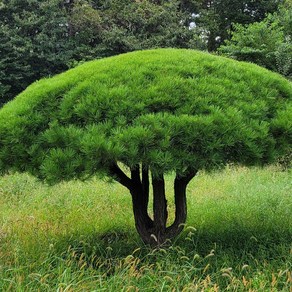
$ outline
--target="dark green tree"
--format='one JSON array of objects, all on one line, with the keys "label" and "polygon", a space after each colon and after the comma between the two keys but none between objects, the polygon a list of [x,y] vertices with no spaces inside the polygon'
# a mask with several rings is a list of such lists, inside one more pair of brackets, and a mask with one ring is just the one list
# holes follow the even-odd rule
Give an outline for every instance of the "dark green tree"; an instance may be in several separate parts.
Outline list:
[{"label": "dark green tree", "polygon": [[79,62],[83,62],[88,60],[95,59],[99,58],[104,55],[104,48],[101,44],[104,37],[103,34],[103,28],[104,30],[102,15],[101,11],[93,7],[90,1],[82,0],[70,0],[65,3],[68,32],[68,41],[74,44],[74,47],[69,65],[73,67]]},{"label": "dark green tree", "polygon": [[72,46],[67,39],[67,22],[62,4],[60,0],[45,1],[27,0],[2,0],[0,6],[0,87],[0,102],[4,102],[12,98],[34,81],[44,76],[48,76],[63,71],[69,67],[66,64],[70,58],[72,50]]},{"label": "dark green tree", "polygon": [[198,9],[195,12],[201,16],[197,20],[197,24],[206,30],[207,42],[208,51],[215,51],[225,40],[230,38],[230,32],[233,30],[232,23],[247,24],[260,21],[264,19],[267,13],[271,13],[277,10],[279,4],[284,1],[272,0],[263,0],[259,1],[249,0],[244,1],[218,0],[190,0],[186,2],[185,6],[191,9]]},{"label": "dark green tree", "polygon": [[219,52],[227,56],[240,60],[252,62],[269,69],[278,72],[283,75],[288,77],[292,75],[292,44],[291,39],[292,9],[288,9],[284,6],[279,9],[278,13],[270,14],[262,21],[253,23],[248,25],[235,24],[232,34],[232,38],[219,48]]},{"label": "dark green tree", "polygon": [[[229,163],[241,163],[247,165],[268,163],[292,149],[292,84],[281,76],[257,66],[190,50],[160,49],[130,53],[87,63],[55,77],[37,82],[29,87],[14,100],[0,109],[0,168],[3,173],[10,170],[26,171],[51,183],[75,178],[84,180],[96,174],[110,177],[129,189],[132,199],[136,228],[144,242],[156,245],[179,234],[187,217],[186,188],[191,179],[202,169],[211,170]],[[175,221],[167,227],[168,213],[164,177],[168,173],[174,173]],[[151,176],[153,195],[153,218],[148,212],[150,181]]]},{"label": "dark green tree", "polygon": [[107,55],[112,55],[137,50],[162,47],[171,47],[186,48],[190,47],[193,36],[193,32],[188,29],[188,14],[183,12],[179,8],[179,1],[153,1],[143,0],[139,1],[125,0],[111,0],[109,1],[97,1],[105,3],[98,8],[102,16],[103,21],[102,44]]},{"label": "dark green tree", "polygon": [[83,61],[114,55],[125,52],[149,48],[166,47],[192,47],[193,32],[188,29],[187,15],[180,10],[178,1],[167,2],[120,0],[99,1],[77,0],[54,0],[50,1],[44,0],[2,0],[0,6],[0,101],[4,102],[12,98],[34,81],[63,71]]}]

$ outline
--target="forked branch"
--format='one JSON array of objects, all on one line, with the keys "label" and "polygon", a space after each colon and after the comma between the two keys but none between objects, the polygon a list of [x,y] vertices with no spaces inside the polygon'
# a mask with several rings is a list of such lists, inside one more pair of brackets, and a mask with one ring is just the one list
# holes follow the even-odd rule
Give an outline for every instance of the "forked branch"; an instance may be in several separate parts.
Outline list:
[{"label": "forked branch", "polygon": [[167,238],[172,238],[178,235],[183,229],[183,224],[185,224],[187,216],[186,188],[188,184],[195,175],[196,175],[197,171],[193,170],[188,170],[182,175],[176,175],[176,177],[174,183],[175,206],[176,207],[175,212],[175,219],[173,224],[169,227],[168,227],[166,232],[167,234]]},{"label": "forked branch", "polygon": [[124,186],[130,190],[133,188],[133,184],[131,178],[128,177],[120,168],[117,164],[118,163],[113,163],[109,168],[109,175],[115,180],[120,183]]}]

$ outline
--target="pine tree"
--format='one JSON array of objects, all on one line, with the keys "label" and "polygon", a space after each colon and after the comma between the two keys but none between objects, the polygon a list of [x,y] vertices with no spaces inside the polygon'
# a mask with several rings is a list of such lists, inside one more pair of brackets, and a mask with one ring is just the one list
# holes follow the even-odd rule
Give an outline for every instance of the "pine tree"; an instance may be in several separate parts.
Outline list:
[{"label": "pine tree", "polygon": [[[85,180],[94,175],[105,176],[117,181],[127,188],[131,195],[137,231],[145,243],[159,245],[179,234],[182,230],[187,217],[186,191],[188,183],[201,170],[217,169],[228,163],[239,163],[245,165],[253,165],[269,163],[292,150],[292,90],[291,83],[279,75],[257,66],[191,50],[160,49],[156,50],[134,52],[100,60],[89,62],[50,79],[42,80],[30,86],[14,100],[0,109],[0,170],[4,172],[12,170],[26,171],[50,183],[73,179]],[[168,172],[174,175],[175,218],[173,223],[167,227],[168,213],[164,177]],[[150,182],[153,190],[153,218],[148,211]]]}]

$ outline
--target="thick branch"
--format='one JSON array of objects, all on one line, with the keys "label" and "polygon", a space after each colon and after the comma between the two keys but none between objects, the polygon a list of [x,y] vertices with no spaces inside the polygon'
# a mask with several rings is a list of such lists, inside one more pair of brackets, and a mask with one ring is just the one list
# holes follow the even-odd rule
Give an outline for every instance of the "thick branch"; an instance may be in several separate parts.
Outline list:
[{"label": "thick branch", "polygon": [[142,165],[142,186],[144,198],[145,205],[148,206],[149,200],[149,171],[148,167],[146,168],[145,169]]},{"label": "thick branch", "polygon": [[115,163],[110,166],[109,171],[110,176],[117,181],[130,190],[133,188],[133,184],[131,179],[124,173],[116,163]]},{"label": "thick branch", "polygon": [[154,226],[156,230],[162,233],[164,233],[165,229],[166,229],[167,213],[167,203],[165,195],[165,184],[163,175],[159,176],[161,177],[152,177],[153,193],[153,200],[154,222]]},{"label": "thick branch", "polygon": [[183,225],[186,221],[187,215],[186,191],[186,188],[188,184],[195,175],[196,175],[197,171],[192,171],[188,170],[182,175],[176,175],[176,177],[174,183],[175,204],[176,208],[175,213],[175,218],[174,222],[167,230],[167,237],[170,238],[174,237],[179,234],[182,230],[183,229]]},{"label": "thick branch", "polygon": [[149,216],[148,213],[149,189],[149,178],[148,181],[148,187],[147,185],[148,171],[142,169],[142,182],[141,182],[139,166],[131,170],[131,175],[133,184],[133,188],[131,191],[133,207],[135,222],[136,228],[139,234],[145,243],[151,243],[151,235],[150,231],[153,227],[153,222]]},{"label": "thick branch", "polygon": [[136,184],[141,184],[140,172],[140,168],[139,164],[135,166],[136,167],[131,168],[131,177],[132,181]]},{"label": "thick branch", "polygon": [[179,181],[184,184],[187,185],[191,180],[197,173],[197,170],[194,170],[188,169],[181,175],[176,175],[176,176],[175,180]]}]

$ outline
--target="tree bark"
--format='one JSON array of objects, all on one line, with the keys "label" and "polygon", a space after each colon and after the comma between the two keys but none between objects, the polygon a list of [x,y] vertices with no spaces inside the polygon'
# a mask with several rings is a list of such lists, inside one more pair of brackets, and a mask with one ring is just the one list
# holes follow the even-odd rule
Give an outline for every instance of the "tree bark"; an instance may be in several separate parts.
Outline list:
[{"label": "tree bark", "polygon": [[140,176],[140,168],[138,164],[136,167],[131,170],[131,178],[134,184],[130,190],[132,197],[132,202],[134,215],[135,223],[136,228],[140,236],[145,243],[150,243],[150,239],[149,232],[153,227],[153,220],[149,217],[148,213],[149,191],[149,185],[148,170],[142,170],[142,182]]},{"label": "tree bark", "polygon": [[167,217],[168,217],[167,208],[167,203],[165,193],[165,184],[163,175],[162,175],[158,177],[152,177],[153,193],[153,203],[154,225],[154,229],[152,235],[153,239],[156,241],[157,245],[163,244],[166,239],[165,236]]},{"label": "tree bark", "polygon": [[179,234],[183,229],[183,225],[186,221],[187,213],[186,192],[186,188],[191,179],[196,175],[196,171],[186,171],[182,176],[176,175],[174,182],[174,186],[175,204],[176,208],[175,213],[175,219],[173,223],[170,227],[167,227],[167,219],[168,215],[167,208],[167,202],[165,192],[165,183],[163,175],[157,176],[152,176],[153,198],[153,221],[148,214],[149,192],[149,169],[142,166],[141,170],[139,165],[137,165],[131,169],[131,177],[129,177],[121,170],[117,164],[113,164],[110,170],[110,175],[116,180],[129,189],[132,197],[133,210],[136,228],[138,233],[145,244],[149,244],[152,246],[159,246],[169,239],[171,239]]},{"label": "tree bark", "polygon": [[147,167],[143,167],[143,164],[142,166],[142,185],[144,197],[144,201],[145,200],[144,204],[148,207],[149,199],[149,168]]},{"label": "tree bark", "polygon": [[188,171],[182,176],[176,176],[174,183],[175,206],[176,207],[175,212],[175,219],[173,223],[170,227],[167,228],[167,237],[169,238],[173,238],[177,236],[183,229],[186,221],[187,215],[186,189],[188,184],[191,180],[196,174],[198,172],[194,171]]}]

